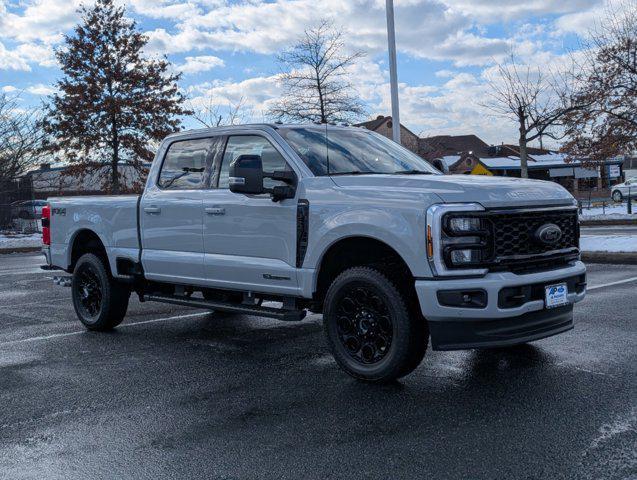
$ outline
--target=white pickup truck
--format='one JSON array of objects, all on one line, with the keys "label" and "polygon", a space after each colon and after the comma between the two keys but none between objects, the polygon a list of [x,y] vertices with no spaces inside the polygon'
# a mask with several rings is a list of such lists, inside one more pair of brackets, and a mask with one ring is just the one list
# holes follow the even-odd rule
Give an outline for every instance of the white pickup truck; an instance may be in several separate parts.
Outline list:
[{"label": "white pickup truck", "polygon": [[430,337],[433,348],[443,350],[494,347],[529,342],[573,328],[573,304],[585,298],[586,270],[579,257],[579,225],[575,201],[567,191],[555,183],[511,178],[443,175],[418,156],[382,136],[360,128],[318,125],[274,125],[264,124],[200,130],[170,135],[160,146],[142,196],[50,198],[44,211],[46,267],[72,272],[72,277],[56,277],[57,282],[71,284],[74,307],[81,322],[92,331],[115,328],[124,318],[132,291],[143,301],[155,301],[297,321],[303,319],[307,310],[322,313],[327,341],[339,365],[352,376],[369,381],[388,381],[408,374],[422,361]]}]

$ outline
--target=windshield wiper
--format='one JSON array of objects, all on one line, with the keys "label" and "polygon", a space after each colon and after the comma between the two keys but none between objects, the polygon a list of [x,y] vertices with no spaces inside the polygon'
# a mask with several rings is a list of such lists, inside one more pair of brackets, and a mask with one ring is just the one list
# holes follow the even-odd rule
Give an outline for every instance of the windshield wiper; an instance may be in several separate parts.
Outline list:
[{"label": "windshield wiper", "polygon": [[398,171],[394,172],[394,174],[413,175],[423,174],[424,175],[431,175],[432,173],[433,172],[419,170],[415,169],[411,169],[409,170]]}]

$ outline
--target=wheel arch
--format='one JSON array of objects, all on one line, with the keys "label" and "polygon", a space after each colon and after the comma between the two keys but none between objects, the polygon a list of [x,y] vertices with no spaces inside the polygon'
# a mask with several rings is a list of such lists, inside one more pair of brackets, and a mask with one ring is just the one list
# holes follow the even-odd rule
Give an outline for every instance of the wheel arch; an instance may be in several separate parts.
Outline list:
[{"label": "wheel arch", "polygon": [[400,283],[409,281],[413,285],[414,276],[408,263],[398,251],[386,242],[375,237],[364,235],[352,235],[336,239],[324,249],[318,260],[313,291],[313,298],[321,303],[331,282],[344,270],[357,266],[372,266],[386,272],[395,277],[400,278]]},{"label": "wheel arch", "polygon": [[87,228],[81,228],[74,233],[68,244],[69,245],[67,259],[68,271],[72,272],[79,258],[86,253],[92,253],[103,259],[106,267],[110,270],[109,262],[105,244],[96,232]]}]

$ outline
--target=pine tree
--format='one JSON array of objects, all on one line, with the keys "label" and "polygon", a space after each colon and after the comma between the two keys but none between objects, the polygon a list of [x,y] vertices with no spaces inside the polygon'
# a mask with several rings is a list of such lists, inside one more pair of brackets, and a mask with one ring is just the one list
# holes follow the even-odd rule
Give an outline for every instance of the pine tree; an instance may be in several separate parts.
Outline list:
[{"label": "pine tree", "polygon": [[[183,108],[184,97],[176,85],[181,75],[168,72],[169,64],[166,58],[153,59],[144,57],[142,50],[149,40],[136,29],[136,23],[125,16],[125,7],[115,7],[113,0],[97,0],[93,7],[80,7],[82,18],[72,34],[65,37],[65,46],[55,53],[65,76],[57,83],[57,91],[50,99],[43,127],[49,136],[45,149],[60,154],[72,164],[71,172],[81,177],[99,178],[102,183],[101,188],[113,194],[121,193],[125,184],[120,162],[125,161],[143,178],[144,162],[153,159],[149,144],[180,128],[179,116],[191,113]],[[129,179],[128,189],[140,188],[139,181],[132,185]]]}]

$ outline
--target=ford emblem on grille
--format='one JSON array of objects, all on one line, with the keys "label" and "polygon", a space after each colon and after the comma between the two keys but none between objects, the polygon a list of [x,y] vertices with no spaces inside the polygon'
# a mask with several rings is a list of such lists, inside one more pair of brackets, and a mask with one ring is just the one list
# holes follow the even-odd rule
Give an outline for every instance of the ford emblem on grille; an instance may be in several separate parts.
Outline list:
[{"label": "ford emblem on grille", "polygon": [[554,245],[561,239],[562,235],[562,231],[559,226],[551,223],[545,224],[539,227],[535,233],[535,239],[539,242],[546,245]]}]

